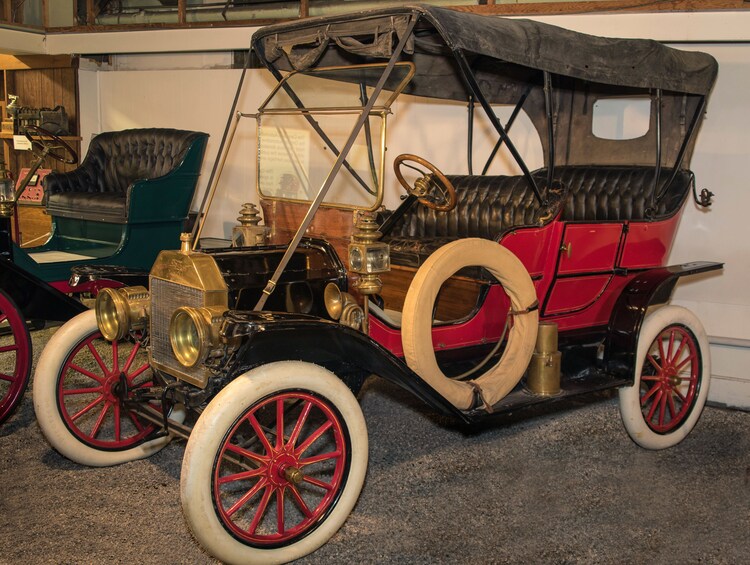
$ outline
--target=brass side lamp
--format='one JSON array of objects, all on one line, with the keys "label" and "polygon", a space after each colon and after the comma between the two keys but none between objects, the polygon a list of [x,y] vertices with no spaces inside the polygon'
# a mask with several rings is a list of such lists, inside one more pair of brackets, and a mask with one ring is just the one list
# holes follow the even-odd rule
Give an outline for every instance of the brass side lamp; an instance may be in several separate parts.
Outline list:
[{"label": "brass side lamp", "polygon": [[261,219],[260,213],[257,207],[252,203],[244,203],[240,211],[240,215],[237,219],[241,225],[233,227],[232,236],[232,247],[240,247],[262,245],[266,243],[269,231],[269,227],[260,225]]},{"label": "brass side lamp", "polygon": [[364,318],[361,326],[366,334],[369,330],[369,296],[379,294],[382,289],[382,281],[379,274],[390,270],[390,261],[389,244],[378,241],[382,235],[378,230],[378,225],[371,213],[363,213],[358,218],[348,247],[349,257],[349,270],[359,275],[359,279],[354,283],[360,294],[364,295]]},{"label": "brass side lamp", "polygon": [[8,218],[12,216],[15,202],[15,188],[13,179],[9,171],[6,169],[4,160],[0,159],[0,217],[4,217]]},{"label": "brass side lamp", "polygon": [[378,226],[372,214],[361,214],[358,219],[348,248],[349,256],[349,270],[360,275],[357,285],[358,291],[364,295],[371,295],[380,293],[382,285],[379,274],[390,270],[389,244],[378,241],[382,235],[378,230]]}]

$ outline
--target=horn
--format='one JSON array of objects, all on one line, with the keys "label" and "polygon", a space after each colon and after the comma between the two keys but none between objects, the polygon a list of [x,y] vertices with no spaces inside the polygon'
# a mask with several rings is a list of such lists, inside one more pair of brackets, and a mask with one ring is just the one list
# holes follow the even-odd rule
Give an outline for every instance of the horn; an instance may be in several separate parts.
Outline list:
[{"label": "horn", "polygon": [[339,288],[335,283],[332,282],[325,286],[324,295],[324,300],[327,312],[333,320],[339,320],[343,310],[343,303],[342,294]]},{"label": "horn", "polygon": [[357,303],[353,296],[346,292],[342,292],[335,283],[330,283],[325,287],[324,294],[324,299],[327,311],[331,318],[339,321],[343,324],[356,329],[361,327],[364,316],[362,308]]},{"label": "horn", "polygon": [[313,298],[309,286],[305,283],[295,282],[297,283],[290,283],[286,288],[285,302],[287,312],[293,312],[307,314],[311,312],[313,304]]}]

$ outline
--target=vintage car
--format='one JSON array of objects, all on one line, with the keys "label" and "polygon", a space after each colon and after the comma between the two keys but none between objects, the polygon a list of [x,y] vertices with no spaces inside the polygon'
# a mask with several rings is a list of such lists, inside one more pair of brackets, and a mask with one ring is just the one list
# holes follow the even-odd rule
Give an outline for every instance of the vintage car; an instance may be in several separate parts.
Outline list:
[{"label": "vintage car", "polygon": [[[38,421],[50,444],[63,455],[85,465],[112,465],[151,455],[176,435],[188,439],[180,477],[183,511],[195,537],[211,554],[228,563],[289,561],[314,551],[335,533],[353,509],[363,485],[368,461],[368,429],[355,395],[371,374],[394,382],[438,412],[470,425],[509,411],[594,391],[618,389],[624,427],[637,444],[653,450],[680,442],[696,424],[706,400],[711,370],[706,334],[695,314],[667,302],[680,277],[721,269],[718,263],[665,264],[683,211],[689,205],[707,208],[711,194],[698,191],[688,166],[718,64],[706,54],[676,50],[651,41],[597,38],[530,21],[494,18],[418,5],[269,26],[253,35],[252,50],[279,83],[256,113],[243,113],[235,101],[204,203],[215,200],[224,163],[240,122],[257,126],[257,183],[265,224],[249,204],[231,238],[223,243],[202,236],[210,210],[192,233],[182,235],[182,249],[162,252],[151,271],[149,286],[102,290],[94,308],[69,321],[50,340],[39,361],[32,392]],[[386,159],[386,121],[398,118],[398,97],[443,102],[468,114],[467,138],[446,134],[423,140],[470,157],[462,174],[446,174],[421,156],[406,153]],[[592,131],[592,117],[619,104],[635,104],[643,131]],[[510,131],[523,114],[539,142],[542,166],[532,170]],[[393,211],[382,206],[387,164],[407,194]],[[479,124],[495,136],[486,155],[477,155]],[[512,160],[509,174],[489,174],[501,152]],[[427,126],[411,122],[407,146]],[[487,160],[480,175],[473,171],[473,159]]]},{"label": "vintage car", "polygon": [[79,167],[69,172],[52,172],[44,178],[44,210],[51,218],[51,231],[41,244],[23,247],[13,240],[12,219],[16,210],[16,203],[34,174],[47,158],[70,165],[78,163],[77,153],[65,140],[39,127],[29,125],[25,132],[34,157],[32,167],[16,185],[6,174],[0,174],[0,424],[7,419],[22,398],[28,383],[32,366],[32,354],[29,330],[51,322],[62,323],[89,308],[78,298],[84,295],[94,296],[99,289],[146,281],[148,272],[160,250],[178,248],[177,239],[184,226],[195,190],[208,136],[204,133],[161,128],[133,129],[99,134],[91,142],[86,157]]}]

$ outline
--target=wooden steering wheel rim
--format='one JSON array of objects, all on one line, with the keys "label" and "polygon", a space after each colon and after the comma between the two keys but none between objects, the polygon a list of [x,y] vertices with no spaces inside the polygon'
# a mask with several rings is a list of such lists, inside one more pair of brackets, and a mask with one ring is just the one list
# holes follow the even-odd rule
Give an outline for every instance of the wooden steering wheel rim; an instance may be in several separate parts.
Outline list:
[{"label": "wooden steering wheel rim", "polygon": [[445,204],[439,205],[422,197],[418,198],[419,202],[427,207],[437,211],[448,211],[453,209],[456,204],[456,195],[454,186],[440,170],[432,164],[419,156],[411,154],[401,154],[394,159],[394,172],[398,181],[408,194],[412,194],[413,188],[404,178],[401,173],[400,166],[404,161],[413,161],[426,168],[433,174],[446,190],[447,198]]},{"label": "wooden steering wheel rim", "polygon": [[47,147],[43,140],[39,139],[33,139],[28,131],[30,130],[43,137],[48,137],[62,146],[71,158],[67,159],[65,155],[61,155],[48,149],[46,154],[54,159],[66,164],[74,164],[78,162],[78,156],[75,150],[66,142],[56,135],[38,126],[31,125],[26,127],[25,136],[33,145],[40,145],[43,147]]}]

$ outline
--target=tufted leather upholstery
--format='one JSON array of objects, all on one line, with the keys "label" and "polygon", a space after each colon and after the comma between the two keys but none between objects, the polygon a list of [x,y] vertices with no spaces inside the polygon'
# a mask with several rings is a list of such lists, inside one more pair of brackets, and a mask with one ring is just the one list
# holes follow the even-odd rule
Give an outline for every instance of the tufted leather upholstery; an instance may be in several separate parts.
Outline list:
[{"label": "tufted leather upholstery", "polygon": [[[572,166],[555,168],[555,177],[570,191],[563,210],[562,219],[568,221],[594,221],[643,220],[647,219],[646,210],[649,206],[656,170],[652,167],[589,167]],[[657,218],[671,215],[679,209],[688,193],[693,173],[686,170],[680,170],[664,196],[657,204],[654,217]],[[659,189],[668,179],[672,171],[664,168],[659,177]]]},{"label": "tufted leather upholstery", "polygon": [[[498,240],[505,231],[517,227],[539,224],[541,218],[556,213],[559,202],[552,201],[548,208],[542,210],[524,176],[448,176],[456,189],[457,203],[455,208],[448,212],[436,212],[418,204],[412,206],[384,239],[390,244],[393,264],[418,266],[433,252],[443,245],[460,238],[475,237]],[[654,167],[591,167],[569,166],[555,168],[555,180],[561,183],[564,191],[562,217],[566,221],[587,221],[646,220],[655,172]],[[687,195],[692,177],[690,171],[680,170],[656,209],[655,218],[671,215],[679,209]],[[541,190],[546,184],[546,168],[532,172]],[[669,177],[672,170],[661,170],[659,188]]]},{"label": "tufted leather upholstery", "polygon": [[[448,175],[456,190],[456,207],[448,212],[437,212],[419,204],[413,205],[399,222],[395,224],[388,237],[384,238],[391,246],[392,259],[395,264],[418,265],[430,254],[446,243],[462,238],[477,237],[496,240],[502,232],[512,227],[536,224],[543,213],[529,184],[523,176],[492,176]],[[534,173],[540,187],[546,184],[545,176]]]},{"label": "tufted leather upholstery", "polygon": [[[128,222],[129,203],[131,188],[136,181],[160,178],[172,172],[181,165],[193,143],[208,136],[204,133],[171,129],[150,128],[108,132],[97,135],[92,141],[85,159],[76,170],[66,173],[52,173],[45,178],[45,197],[48,213],[53,216],[121,223]],[[193,190],[194,184],[188,188]]]},{"label": "tufted leather upholstery", "polygon": [[539,207],[532,190],[523,176],[447,176],[456,189],[456,207],[448,212],[437,212],[421,205],[414,205],[393,229],[391,233],[393,237],[421,238],[444,237],[452,239],[475,237],[494,239],[501,231],[510,226],[529,225],[535,223]]}]

